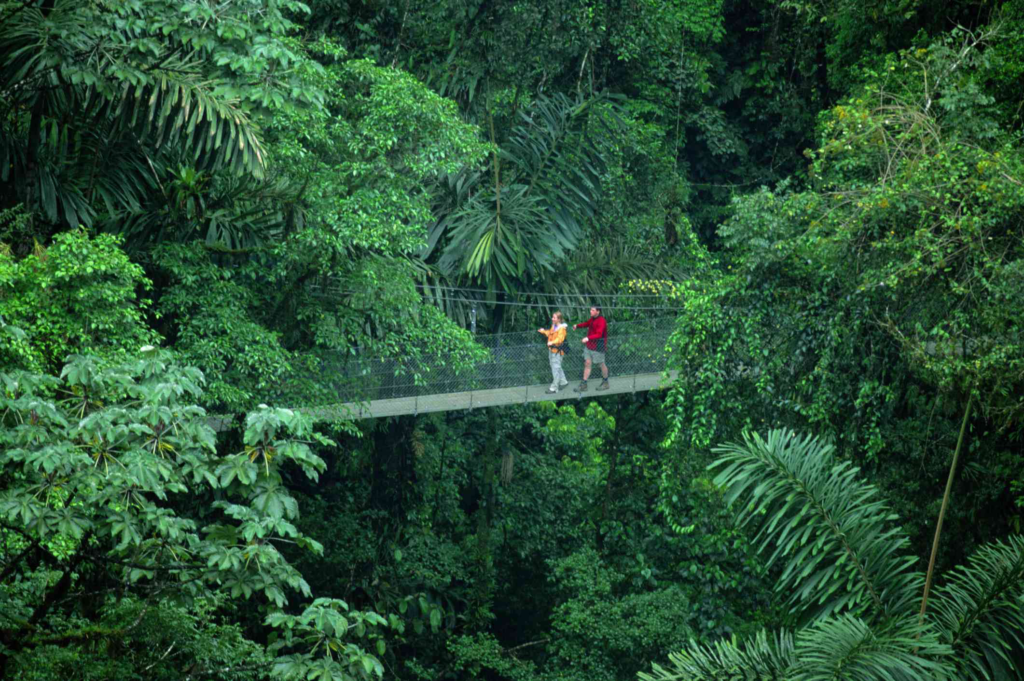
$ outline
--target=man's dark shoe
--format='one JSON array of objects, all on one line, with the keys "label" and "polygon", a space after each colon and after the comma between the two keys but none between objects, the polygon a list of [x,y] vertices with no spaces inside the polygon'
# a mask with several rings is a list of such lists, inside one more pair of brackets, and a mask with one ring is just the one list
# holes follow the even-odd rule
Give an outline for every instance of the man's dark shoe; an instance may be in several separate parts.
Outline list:
[{"label": "man's dark shoe", "polygon": [[597,390],[605,390],[609,389],[609,382],[605,379],[597,388]]},{"label": "man's dark shoe", "polygon": [[587,382],[582,380],[578,387],[574,389],[574,392],[578,392],[579,393],[587,391],[588,387],[587,386]]}]

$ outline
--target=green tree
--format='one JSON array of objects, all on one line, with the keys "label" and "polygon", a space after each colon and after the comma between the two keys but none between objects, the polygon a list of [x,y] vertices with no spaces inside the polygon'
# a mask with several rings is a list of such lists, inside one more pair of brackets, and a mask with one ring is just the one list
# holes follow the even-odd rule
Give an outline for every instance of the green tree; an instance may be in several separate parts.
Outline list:
[{"label": "green tree", "polygon": [[953,506],[956,532],[971,539],[953,552],[1016,522],[1016,509],[1004,502],[1020,458],[1013,441],[1018,435],[1023,355],[1021,345],[1022,154],[1018,139],[997,127],[990,99],[980,88],[988,72],[983,42],[1016,39],[990,32],[955,33],[928,47],[890,57],[862,94],[821,115],[821,146],[810,154],[812,188],[797,192],[788,183],[736,198],[732,216],[718,231],[724,249],[720,266],[688,281],[677,333],[670,342],[680,377],[670,395],[673,442],[697,449],[766,423],[821,429],[835,438],[836,448],[861,462],[902,505],[934,504],[936,513],[907,517],[916,544],[924,544],[922,525],[937,515],[939,496],[933,492],[946,480],[962,417],[973,394],[970,450],[987,453],[969,461],[972,475],[955,477],[962,504]]},{"label": "green tree", "polygon": [[[282,545],[320,552],[322,546],[295,528],[299,505],[284,484],[290,468],[315,480],[326,464],[310,450],[310,443],[329,444],[301,413],[264,406],[249,415],[239,451],[220,454],[204,411],[192,403],[201,397],[202,373],[174,363],[166,352],[145,348],[127,363],[105,368],[88,357],[73,356],[58,377],[21,372],[0,373],[3,427],[0,431],[0,525],[5,555],[0,585],[8,598],[0,631],[3,671],[15,678],[32,674],[37,650],[78,645],[80,659],[90,666],[104,663],[89,656],[115,645],[143,645],[152,638],[137,635],[164,617],[181,620],[202,616],[196,602],[220,603],[227,599],[255,600],[268,626],[281,629],[271,674],[281,678],[306,678],[316,670],[324,678],[344,680],[381,676],[381,665],[355,643],[360,636],[369,641],[385,620],[374,612],[348,612],[345,602],[319,598],[298,616],[283,611],[295,595],[312,596],[307,582],[281,552]],[[225,639],[225,647],[207,661],[239,663],[239,651],[252,647],[243,641]],[[215,673],[216,668],[178,669],[179,676]],[[73,660],[50,656],[55,674]],[[196,653],[204,643],[170,640]],[[117,612],[134,612],[134,621],[118,621]],[[217,627],[204,626],[203,637],[217,636]],[[145,663],[148,656],[140,651],[134,658]],[[257,655],[257,669],[266,659]]]},{"label": "green tree", "polygon": [[295,68],[304,58],[285,37],[297,27],[287,15],[305,8],[294,0],[214,5],[201,2],[88,2],[69,0],[53,2],[8,0],[0,4],[0,100],[0,176],[6,184],[5,201],[20,201],[52,226],[92,225],[102,218],[115,220],[138,209],[150,193],[162,192],[166,169],[180,162],[203,168],[227,167],[238,173],[264,174],[265,152],[254,117],[257,111],[283,111],[299,103],[319,103],[322,94],[299,81]]},{"label": "green tree", "polygon": [[[454,205],[433,227],[429,242],[432,248],[440,241],[438,268],[452,280],[463,279],[496,291],[513,291],[515,282],[535,281],[577,246],[583,234],[584,219],[594,216],[605,169],[602,148],[595,142],[610,131],[606,101],[560,96],[540,97],[520,113],[520,120],[500,149],[493,149],[490,172],[471,172],[449,179]],[[496,144],[493,118],[488,118],[492,144]]]},{"label": "green tree", "polygon": [[28,334],[29,342],[13,365],[38,371],[56,373],[70,354],[95,354],[111,358],[135,352],[142,346],[156,341],[159,337],[146,323],[145,317],[150,300],[138,297],[151,288],[140,266],[131,262],[119,246],[119,240],[111,235],[90,236],[81,229],[58,234],[49,248],[37,244],[34,252],[19,259],[10,252],[0,252],[0,317]]},{"label": "green tree", "polygon": [[[151,249],[152,277],[163,284],[155,303],[162,316],[161,326],[185,360],[212,376],[207,399],[219,409],[246,410],[273,394],[276,401],[295,406],[336,401],[346,362],[358,356],[384,362],[399,358],[412,365],[418,356],[444,355],[458,369],[480,356],[467,334],[421,298],[415,285],[421,272],[414,254],[423,246],[431,222],[434,178],[480,159],[486,151],[475,128],[459,120],[454,107],[402,71],[345,58],[343,50],[326,40],[308,47],[326,66],[301,71],[303,84],[326,93],[323,105],[278,113],[265,123],[267,164],[272,176],[246,187],[235,201],[230,192],[235,185],[216,172],[195,189],[196,213],[183,220],[160,198],[153,207],[158,218],[205,226],[169,233],[140,229],[157,242],[136,238],[139,248]],[[231,229],[241,232],[235,237],[224,238]],[[124,226],[134,236],[135,225]]]}]

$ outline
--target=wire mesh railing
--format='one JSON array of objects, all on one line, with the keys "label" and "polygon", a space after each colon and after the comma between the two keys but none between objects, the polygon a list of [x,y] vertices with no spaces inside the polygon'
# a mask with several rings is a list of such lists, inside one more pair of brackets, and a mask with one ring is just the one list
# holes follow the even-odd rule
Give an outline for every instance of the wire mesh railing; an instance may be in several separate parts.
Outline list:
[{"label": "wire mesh railing", "polygon": [[[484,360],[458,370],[452,358],[440,354],[379,358],[360,352],[318,358],[309,380],[319,384],[321,396],[316,402],[368,402],[379,400],[508,388],[551,383],[551,374],[545,336],[534,331],[475,336],[474,340],[483,348]],[[636,324],[617,328],[611,323],[607,341],[606,362],[613,376],[658,373],[664,370],[666,363],[665,345],[672,328],[672,320],[659,320],[643,326]],[[571,382],[582,377],[585,330],[570,330],[566,340],[567,352],[563,358],[563,369]],[[599,370],[595,368],[592,378],[600,376]]]}]

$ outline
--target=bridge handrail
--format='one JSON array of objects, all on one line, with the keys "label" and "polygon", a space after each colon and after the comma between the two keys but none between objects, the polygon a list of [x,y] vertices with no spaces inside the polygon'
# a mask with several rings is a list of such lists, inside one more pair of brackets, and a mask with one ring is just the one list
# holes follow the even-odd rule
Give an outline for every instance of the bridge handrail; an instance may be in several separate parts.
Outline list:
[{"label": "bridge handrail", "polygon": [[[551,378],[545,337],[534,331],[478,336],[477,340],[489,353],[488,360],[458,372],[442,355],[434,355],[422,358],[385,358],[369,357],[358,352],[318,357],[313,373],[303,379],[321,386],[323,394],[319,402],[353,402],[512,387],[550,382]],[[614,326],[608,340],[607,363],[613,375],[656,373],[665,368],[665,345],[672,326],[658,323],[641,331],[635,325],[625,333],[615,333]],[[570,331],[567,343],[570,349],[563,359],[563,366],[569,380],[577,380],[582,376],[583,360],[582,331]]]}]

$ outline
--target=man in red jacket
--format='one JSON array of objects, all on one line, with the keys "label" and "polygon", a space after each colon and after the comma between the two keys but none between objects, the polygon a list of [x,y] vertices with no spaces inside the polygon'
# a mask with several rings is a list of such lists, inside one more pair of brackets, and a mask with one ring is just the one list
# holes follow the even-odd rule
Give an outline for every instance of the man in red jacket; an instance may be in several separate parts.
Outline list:
[{"label": "man in red jacket", "polygon": [[587,381],[590,375],[593,363],[600,365],[603,379],[597,390],[606,390],[610,387],[608,381],[609,371],[605,361],[605,354],[607,347],[607,322],[602,315],[600,306],[592,306],[590,310],[590,318],[585,322],[575,325],[574,328],[589,328],[588,336],[581,341],[585,344],[583,379],[574,392],[583,392],[587,390]]}]

